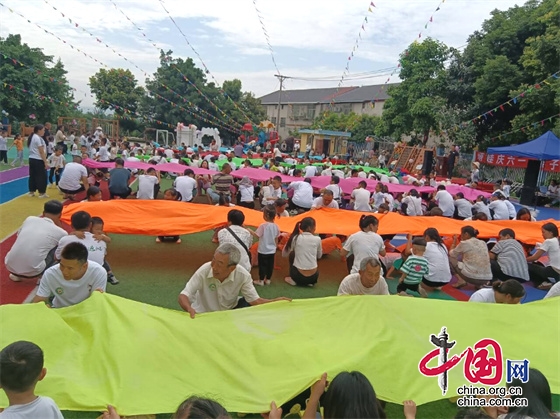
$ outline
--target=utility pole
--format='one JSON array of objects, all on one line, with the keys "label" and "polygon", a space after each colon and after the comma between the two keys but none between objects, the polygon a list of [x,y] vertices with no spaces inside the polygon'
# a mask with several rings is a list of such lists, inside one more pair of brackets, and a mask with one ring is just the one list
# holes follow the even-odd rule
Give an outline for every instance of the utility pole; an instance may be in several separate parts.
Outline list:
[{"label": "utility pole", "polygon": [[280,82],[280,87],[278,101],[277,118],[276,123],[277,131],[279,134],[280,124],[280,117],[281,103],[281,99],[283,87],[283,81],[289,77],[278,74],[273,75],[278,78]]}]

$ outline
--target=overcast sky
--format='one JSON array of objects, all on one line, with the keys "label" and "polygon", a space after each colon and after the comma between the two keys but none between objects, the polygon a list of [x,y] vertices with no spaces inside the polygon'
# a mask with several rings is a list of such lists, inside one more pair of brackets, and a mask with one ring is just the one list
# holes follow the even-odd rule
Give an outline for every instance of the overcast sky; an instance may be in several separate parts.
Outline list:
[{"label": "overcast sky", "polygon": [[[396,67],[400,53],[422,33],[422,39],[429,36],[454,47],[464,46],[468,36],[477,30],[494,9],[504,10],[524,2],[512,0],[446,0],[434,14],[441,0],[374,0],[375,8],[368,12],[369,0],[255,0],[263,18],[278,67],[284,75],[305,77],[342,76],[349,55],[361,31],[362,39],[350,63],[350,73],[358,73]],[[99,68],[99,64],[68,46],[76,46],[107,66],[129,68],[144,85],[145,73],[152,74],[157,67],[159,59],[158,48],[171,49],[175,56],[192,57],[198,67],[202,65],[162,7],[160,0],[2,0],[3,4],[24,15],[32,24],[0,6],[0,36],[5,37],[10,33],[20,33],[25,44],[42,48],[46,54],[62,58],[71,86],[78,89],[75,96],[86,107],[92,106],[94,99],[89,95],[88,80]],[[260,97],[279,88],[268,46],[252,0],[164,0],[163,3],[218,82],[235,78],[242,80],[243,88]],[[338,83],[287,80],[284,88],[336,87]],[[348,81],[343,85],[383,84],[389,75],[385,75],[360,81]],[[35,27],[36,22],[67,42],[63,42]],[[121,12],[120,8],[143,31],[145,38]],[[361,26],[365,15],[369,19],[363,32]],[[108,44],[111,50],[97,41],[96,36]],[[82,27],[93,33],[95,38],[83,31]],[[424,27],[433,14],[433,22]],[[146,39],[153,39],[157,48]],[[398,81],[396,74],[390,81]]]}]

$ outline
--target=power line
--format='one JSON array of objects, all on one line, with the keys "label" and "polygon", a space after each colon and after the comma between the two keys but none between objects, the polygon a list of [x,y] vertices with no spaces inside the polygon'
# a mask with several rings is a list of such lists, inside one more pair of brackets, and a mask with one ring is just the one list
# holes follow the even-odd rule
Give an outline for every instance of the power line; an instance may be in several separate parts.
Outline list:
[{"label": "power line", "polygon": [[264,18],[261,13],[259,9],[257,7],[256,0],[253,0],[254,7],[261,25],[262,30],[264,34],[270,53],[273,64],[277,71],[278,76],[279,75],[281,74],[276,62],[273,49],[271,45],[269,36],[264,23]]}]

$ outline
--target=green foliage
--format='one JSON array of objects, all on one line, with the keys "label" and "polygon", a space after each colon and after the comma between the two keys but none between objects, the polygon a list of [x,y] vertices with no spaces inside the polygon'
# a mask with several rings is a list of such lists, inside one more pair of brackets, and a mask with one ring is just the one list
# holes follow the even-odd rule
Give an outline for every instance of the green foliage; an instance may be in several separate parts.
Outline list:
[{"label": "green foliage", "polygon": [[[56,121],[58,116],[73,116],[77,106],[70,87],[66,78],[66,71],[61,61],[53,62],[53,57],[45,55],[40,48],[32,48],[26,44],[22,44],[20,35],[8,35],[8,38],[0,38],[0,79],[4,84],[0,90],[0,107],[9,114],[11,119],[28,123],[36,123],[48,121]],[[12,61],[10,57],[25,64],[24,66]],[[21,91],[21,89],[36,93],[36,95]],[[30,119],[29,115],[35,115],[36,119]],[[35,71],[28,69],[32,67]]]},{"label": "green foliage", "polygon": [[318,129],[338,131],[348,131],[352,133],[352,139],[360,142],[365,141],[366,136],[373,136],[377,128],[381,121],[381,117],[372,115],[362,114],[359,115],[352,112],[348,113],[325,112],[323,115],[315,119],[314,123],[309,127],[312,129]]}]

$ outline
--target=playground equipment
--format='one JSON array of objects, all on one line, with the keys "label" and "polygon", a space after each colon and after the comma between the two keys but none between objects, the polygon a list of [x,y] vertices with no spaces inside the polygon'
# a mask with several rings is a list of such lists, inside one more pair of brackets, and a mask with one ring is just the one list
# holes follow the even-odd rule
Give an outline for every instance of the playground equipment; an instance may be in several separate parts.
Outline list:
[{"label": "playground equipment", "polygon": [[106,137],[112,140],[117,140],[119,137],[119,120],[110,120],[94,118],[92,120],[92,132],[99,126],[102,130]]},{"label": "playground equipment", "polygon": [[[165,147],[169,147],[169,145],[174,143],[175,142],[175,138],[174,134],[166,130],[158,130],[160,129],[156,130],[156,143],[160,144],[161,145],[165,145]],[[169,137],[171,137],[171,142],[169,141]]]},{"label": "playground equipment", "polygon": [[400,168],[412,173],[421,171],[424,161],[425,152],[427,151],[432,152],[434,156],[436,151],[432,148],[424,148],[417,146],[407,146],[403,144],[397,144],[395,147],[388,163],[391,164],[395,161],[394,168]]},{"label": "playground equipment", "polygon": [[67,132],[71,131],[75,131],[79,135],[87,131],[87,122],[86,118],[63,117],[59,117],[57,121],[57,125],[66,127]]},{"label": "playground equipment", "polygon": [[200,130],[198,130],[196,125],[191,124],[185,125],[182,123],[178,123],[176,131],[177,135],[177,145],[179,146],[194,147],[195,144],[200,145],[204,136],[208,136],[213,138],[216,142],[219,148],[222,144],[220,136],[219,130],[215,128],[211,128],[205,127]]}]

